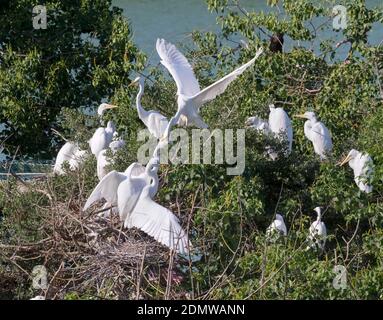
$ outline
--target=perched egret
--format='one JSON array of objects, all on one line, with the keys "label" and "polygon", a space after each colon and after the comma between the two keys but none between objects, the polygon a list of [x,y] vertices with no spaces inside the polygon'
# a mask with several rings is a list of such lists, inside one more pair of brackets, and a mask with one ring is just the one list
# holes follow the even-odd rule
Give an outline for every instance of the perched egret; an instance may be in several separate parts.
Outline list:
[{"label": "perched egret", "polygon": [[[116,131],[115,126],[113,122],[112,121],[108,121],[107,125],[104,129],[104,127],[99,127],[95,132],[92,137],[88,142],[90,146],[91,150],[92,153],[97,157],[100,151],[107,148],[111,142],[113,137],[113,133]],[[105,110],[115,108],[118,106],[103,103],[99,106],[98,110],[98,114],[101,118]]]},{"label": "perched egret", "polygon": [[287,229],[282,215],[278,214],[276,214],[275,219],[269,227],[267,228],[266,235],[269,239],[274,239],[280,235],[288,236],[287,235]]},{"label": "perched egret", "polygon": [[139,84],[139,91],[136,97],[136,106],[139,117],[148,129],[151,134],[158,139],[162,137],[168,125],[168,121],[166,117],[157,111],[151,110],[147,111],[142,107],[141,103],[141,99],[144,93],[144,79],[141,77],[137,77],[130,85]]},{"label": "perched egret", "polygon": [[86,157],[88,153],[88,151],[86,150],[82,150],[78,148],[77,148],[74,153],[74,155],[69,161],[69,163],[71,170],[75,170],[79,169]]},{"label": "perched egret", "polygon": [[87,153],[87,151],[79,149],[78,145],[74,143],[67,141],[61,148],[58,153],[56,159],[53,171],[58,174],[63,174],[65,173],[62,167],[63,163],[67,161],[68,162],[71,169],[72,170],[78,169],[85,157]]},{"label": "perched egret", "polygon": [[307,139],[311,141],[313,145],[315,153],[319,155],[321,160],[326,159],[326,157],[331,151],[333,146],[331,136],[329,131],[325,125],[322,122],[318,121],[314,112],[310,112],[308,111],[303,114],[297,115],[295,117],[306,119],[304,126],[304,132]]},{"label": "perched egret", "polygon": [[103,198],[111,205],[117,205],[121,220],[127,228],[137,227],[164,245],[176,250],[182,254],[188,252],[188,239],[177,218],[172,212],[156,203],[152,199],[155,195],[158,189],[158,180],[157,173],[159,162],[159,158],[152,158],[145,168],[138,163],[133,163],[124,173],[113,171],[106,175],[95,188],[85,205],[83,210],[86,210],[93,203]]},{"label": "perched egret", "polygon": [[318,248],[322,250],[323,251],[324,250],[327,236],[327,230],[325,224],[321,219],[321,208],[317,206],[314,210],[317,214],[317,219],[311,225],[309,229],[309,237],[308,235],[309,247],[306,249],[313,248]]},{"label": "perched egret", "polygon": [[[268,106],[270,110],[268,122],[258,117],[249,117],[246,122],[246,125],[259,131],[267,135],[272,135],[276,137],[283,142],[285,139],[288,143],[288,153],[290,153],[292,149],[293,133],[291,121],[286,112],[281,108],[277,108],[272,104]],[[270,146],[266,147],[268,153],[272,160],[276,159],[278,155]]]},{"label": "perched egret", "polygon": [[342,166],[348,162],[350,167],[354,170],[354,180],[357,185],[361,191],[368,193],[372,192],[373,187],[369,183],[374,171],[372,158],[366,153],[360,152],[354,149],[352,149],[340,164]]},{"label": "perched egret", "polygon": [[[97,175],[100,181],[108,172],[107,167],[111,164],[110,160],[107,156],[107,149],[102,149],[97,156]],[[111,148],[112,154],[114,154],[125,145],[125,141],[123,139],[119,138],[118,137],[118,133],[114,132],[114,139],[109,145],[110,150]]]},{"label": "perched egret", "polygon": [[282,140],[287,140],[288,144],[288,153],[290,153],[292,149],[293,135],[293,131],[290,119],[284,109],[280,107],[276,108],[273,103],[268,106],[270,110],[269,117],[269,127],[271,131],[278,137]]},{"label": "perched egret", "polygon": [[171,119],[165,133],[164,137],[168,137],[171,127],[176,124],[188,126],[189,125],[194,125],[200,128],[208,128],[207,124],[202,119],[199,114],[199,110],[201,106],[224,92],[229,84],[234,80],[255,62],[255,61],[263,51],[261,47],[257,52],[254,58],[248,62],[216,82],[202,90],[200,90],[199,84],[194,74],[192,67],[182,53],[179,52],[175,46],[167,42],[163,39],[157,39],[156,49],[161,59],[161,63],[166,67],[174,79],[177,85],[178,107],[177,113]]}]

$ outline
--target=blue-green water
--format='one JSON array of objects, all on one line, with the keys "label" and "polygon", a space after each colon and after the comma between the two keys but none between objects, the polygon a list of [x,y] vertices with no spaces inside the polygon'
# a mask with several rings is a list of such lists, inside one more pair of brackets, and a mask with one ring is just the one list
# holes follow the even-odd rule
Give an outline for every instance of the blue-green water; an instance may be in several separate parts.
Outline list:
[{"label": "blue-green water", "polygon": [[[150,62],[157,63],[158,59],[155,49],[155,42],[157,38],[162,37],[174,43],[186,41],[190,40],[190,34],[193,30],[208,31],[219,31],[219,27],[216,23],[216,19],[217,15],[208,11],[205,0],[113,0],[112,4],[121,8],[124,10],[124,14],[131,22],[134,33],[134,42],[149,56]],[[270,10],[266,0],[241,0],[240,3],[247,11],[266,11]],[[371,44],[379,44],[383,39],[383,25],[377,23],[373,27],[369,34],[369,40]],[[339,40],[343,39],[341,33],[336,33],[332,31],[327,31],[318,34],[318,41],[314,44],[318,46],[320,40],[332,38]],[[294,46],[305,45],[305,43],[300,43],[286,37],[285,42],[285,50],[288,51]],[[382,6],[382,0],[367,0],[366,3],[368,7]],[[344,46],[339,49],[339,57],[341,60],[348,51],[348,47]],[[321,21],[316,21],[316,25],[320,25]]]}]

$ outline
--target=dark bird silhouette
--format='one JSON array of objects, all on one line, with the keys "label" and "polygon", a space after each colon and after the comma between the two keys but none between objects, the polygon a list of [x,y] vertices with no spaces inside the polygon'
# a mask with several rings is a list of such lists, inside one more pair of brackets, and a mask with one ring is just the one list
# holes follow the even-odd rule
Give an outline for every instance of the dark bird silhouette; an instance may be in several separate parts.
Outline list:
[{"label": "dark bird silhouette", "polygon": [[282,52],[283,50],[284,37],[283,39],[284,34],[279,32],[271,36],[269,48],[271,52]]}]

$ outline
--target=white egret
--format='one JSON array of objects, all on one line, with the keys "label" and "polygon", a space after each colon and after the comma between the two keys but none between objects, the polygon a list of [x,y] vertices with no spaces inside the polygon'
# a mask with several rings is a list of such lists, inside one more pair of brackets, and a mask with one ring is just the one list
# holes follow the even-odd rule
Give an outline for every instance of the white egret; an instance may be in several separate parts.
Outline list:
[{"label": "white egret", "polygon": [[62,167],[64,162],[68,162],[71,170],[75,170],[79,168],[85,157],[88,152],[80,149],[77,144],[67,141],[61,148],[58,153],[56,158],[54,167],[52,171],[58,174],[63,174],[65,173]]},{"label": "white egret", "polygon": [[324,160],[331,151],[333,146],[331,136],[329,131],[325,125],[321,122],[317,120],[315,113],[307,111],[303,114],[296,115],[296,117],[306,119],[304,126],[304,132],[307,139],[311,141],[313,145],[315,153],[319,155],[321,160]]},{"label": "white egret", "polygon": [[[291,151],[292,147],[293,136],[293,132],[292,128],[291,121],[286,112],[281,108],[277,108],[272,104],[268,106],[270,110],[268,122],[258,117],[249,117],[246,122],[246,125],[259,131],[263,133],[263,134],[275,136],[277,138],[281,141],[287,140],[288,144],[288,155]],[[272,160],[276,159],[278,155],[277,152],[273,151],[272,147],[268,146],[266,148],[268,154]]]},{"label": "white egret", "polygon": [[274,239],[280,235],[288,236],[287,235],[287,229],[282,215],[278,214],[276,214],[275,219],[267,229],[266,234],[266,236],[270,239]]},{"label": "white egret", "polygon": [[182,254],[188,252],[188,239],[186,234],[180,225],[177,217],[172,212],[158,204],[152,200],[158,189],[158,178],[157,173],[159,162],[159,158],[152,158],[147,165],[144,173],[138,176],[131,176],[122,182],[118,189],[118,209],[120,214],[120,218],[124,221],[124,226],[128,228],[137,227],[154,238],[154,239],[170,248],[176,250]]},{"label": "white egret", "polygon": [[[107,168],[111,163],[110,159],[107,156],[107,149],[102,149],[97,156],[97,175],[100,181],[108,172]],[[118,133],[114,131],[114,140],[109,144],[109,148],[112,152],[112,154],[114,154],[125,145],[125,141],[123,139],[119,138],[118,137]]]},{"label": "white egret", "polygon": [[103,198],[111,205],[117,205],[121,220],[127,228],[136,227],[151,236],[157,241],[182,254],[188,252],[188,240],[185,232],[180,225],[178,219],[172,212],[156,203],[152,199],[155,195],[158,189],[158,179],[157,174],[159,158],[152,158],[147,165],[146,168],[138,163],[134,163],[123,173],[112,171],[103,178],[93,191],[85,205],[83,210],[86,210],[93,203]]},{"label": "white egret", "polygon": [[69,161],[69,163],[71,170],[75,170],[79,169],[86,157],[88,153],[88,151],[86,150],[82,150],[78,148],[77,148],[74,153],[74,155]]},{"label": "white egret", "polygon": [[139,91],[136,97],[136,105],[138,116],[148,129],[151,134],[158,139],[162,137],[168,125],[168,121],[166,117],[157,111],[153,110],[147,111],[142,107],[141,103],[141,99],[144,93],[144,79],[141,77],[137,77],[130,85],[139,84]]},{"label": "white egret", "polygon": [[288,144],[288,153],[290,153],[292,149],[293,135],[293,131],[290,119],[284,109],[280,107],[276,108],[273,103],[268,106],[270,110],[269,117],[269,127],[272,132],[281,140],[287,140]]},{"label": "white egret", "polygon": [[121,182],[131,175],[141,175],[144,171],[144,167],[138,163],[134,162],[123,172],[118,172],[114,170],[105,175],[97,185],[89,197],[85,205],[84,206],[83,211],[87,210],[92,204],[103,199],[105,199],[109,206],[117,206],[117,191],[119,186]]},{"label": "white egret", "polygon": [[373,187],[369,183],[374,171],[372,158],[366,153],[360,152],[354,149],[352,149],[340,164],[342,166],[348,162],[350,167],[353,169],[354,175],[354,180],[359,189],[364,192],[368,193],[372,192]]},{"label": "white egret", "polygon": [[309,245],[306,249],[313,248],[318,248],[322,250],[323,251],[324,250],[327,236],[327,230],[324,222],[322,221],[321,216],[321,208],[317,206],[314,210],[317,214],[317,219],[311,225],[309,229],[309,235],[308,237]]},{"label": "white egret", "polygon": [[[111,142],[113,137],[113,133],[116,131],[115,126],[112,121],[108,121],[106,128],[100,126],[94,133],[92,137],[88,142],[90,146],[92,153],[97,157],[100,151],[107,148]],[[102,103],[98,109],[98,114],[101,118],[105,110],[115,108],[118,106]]]},{"label": "white egret", "polygon": [[175,46],[167,42],[163,39],[157,39],[156,49],[161,59],[161,63],[166,67],[174,79],[177,85],[178,107],[177,113],[171,119],[165,133],[164,138],[168,137],[171,127],[177,123],[184,126],[194,125],[200,128],[207,128],[208,126],[201,118],[199,114],[199,110],[201,106],[224,92],[229,84],[234,80],[255,62],[255,61],[263,51],[261,47],[257,52],[254,58],[248,62],[206,88],[201,90],[192,68],[184,55],[179,52]]}]

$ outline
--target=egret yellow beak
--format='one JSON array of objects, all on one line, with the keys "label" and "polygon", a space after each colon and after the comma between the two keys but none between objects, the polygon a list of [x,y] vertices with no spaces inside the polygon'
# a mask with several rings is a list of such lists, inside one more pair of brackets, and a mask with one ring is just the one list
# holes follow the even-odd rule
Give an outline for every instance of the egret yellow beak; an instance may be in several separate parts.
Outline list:
[{"label": "egret yellow beak", "polygon": [[105,108],[106,109],[111,109],[119,107],[118,106],[110,104],[107,104]]},{"label": "egret yellow beak", "polygon": [[298,118],[307,119],[307,117],[303,114],[296,114],[298,115],[294,115],[294,117]]},{"label": "egret yellow beak", "polygon": [[351,160],[351,156],[347,155],[342,161],[338,162],[338,165],[341,166],[342,166],[347,163]]},{"label": "egret yellow beak", "polygon": [[128,86],[129,87],[138,85],[139,80],[137,79],[135,79],[135,80],[131,82]]}]

